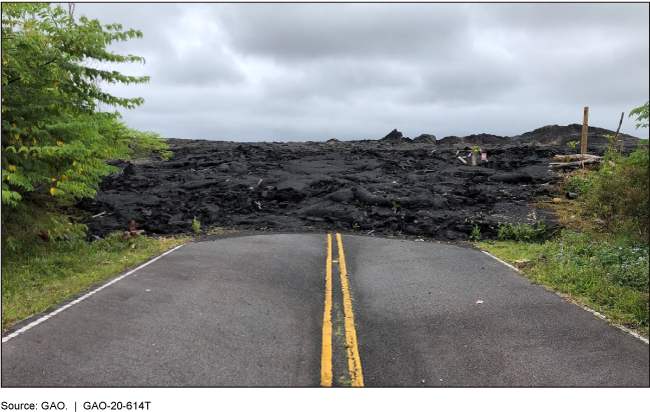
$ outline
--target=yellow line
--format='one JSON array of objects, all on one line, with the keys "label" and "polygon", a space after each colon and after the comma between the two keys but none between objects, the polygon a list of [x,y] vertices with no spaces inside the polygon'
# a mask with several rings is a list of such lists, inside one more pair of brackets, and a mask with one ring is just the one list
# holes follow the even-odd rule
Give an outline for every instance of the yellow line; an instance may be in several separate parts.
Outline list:
[{"label": "yellow line", "polygon": [[340,272],[342,288],[345,319],[346,339],[349,372],[351,380],[351,386],[364,386],[361,363],[358,349],[355,325],[354,324],[354,314],[352,308],[352,300],[350,294],[345,260],[343,247],[340,233],[337,233]]},{"label": "yellow line", "polygon": [[332,387],[332,322],[331,318],[332,306],[332,237],[329,233],[327,239],[328,243],[327,250],[326,273],[325,302],[325,306],[323,318],[322,345],[321,370],[321,386]]}]

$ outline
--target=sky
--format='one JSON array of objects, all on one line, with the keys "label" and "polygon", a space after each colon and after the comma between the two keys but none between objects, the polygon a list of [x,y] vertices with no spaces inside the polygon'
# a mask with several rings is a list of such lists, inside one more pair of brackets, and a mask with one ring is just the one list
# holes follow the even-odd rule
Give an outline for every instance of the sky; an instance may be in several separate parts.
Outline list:
[{"label": "sky", "polygon": [[548,125],[582,124],[584,107],[589,106],[589,125],[616,130],[622,112],[626,113],[621,132],[648,139],[648,129],[637,129],[628,112],[649,100],[649,3],[90,3],[76,2],[73,14],[99,20],[101,24],[121,23],[125,29],[140,29],[144,37],[110,45],[112,51],[144,57],[147,63],[103,67],[129,74],[151,76],[150,82],[143,85],[103,85],[104,90],[121,97],[144,97],[145,103],[135,110],[118,109],[130,128],[160,133],[161,137],[252,142],[271,142],[380,139],[395,128],[411,139],[425,133],[439,138],[485,133],[511,137]]}]

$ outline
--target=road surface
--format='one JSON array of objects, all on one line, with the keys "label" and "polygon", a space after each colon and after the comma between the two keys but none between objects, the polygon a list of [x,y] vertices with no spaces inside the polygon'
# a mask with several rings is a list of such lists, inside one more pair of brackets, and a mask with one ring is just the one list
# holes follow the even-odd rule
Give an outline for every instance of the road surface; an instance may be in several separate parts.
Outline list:
[{"label": "road surface", "polygon": [[646,343],[535,284],[481,251],[452,245],[334,234],[276,234],[228,237],[187,244],[75,301],[23,322],[4,334],[2,346],[2,387],[294,387],[345,386],[388,387],[606,387],[649,387],[649,351]]}]

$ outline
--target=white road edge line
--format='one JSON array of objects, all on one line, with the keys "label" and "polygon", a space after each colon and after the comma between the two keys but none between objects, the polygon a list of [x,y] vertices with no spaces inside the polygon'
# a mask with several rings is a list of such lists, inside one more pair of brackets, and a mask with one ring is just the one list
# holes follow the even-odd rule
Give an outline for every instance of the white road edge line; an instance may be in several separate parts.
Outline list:
[{"label": "white road edge line", "polygon": [[[621,325],[610,323],[613,326],[633,336],[647,344],[650,344],[650,341],[636,332]],[[573,303],[603,320],[607,321],[608,319],[602,314],[588,307],[584,306],[571,301]],[[505,265],[519,273],[518,269],[512,265],[498,258],[486,251],[482,251],[482,252]],[[566,296],[556,292],[557,295],[565,299],[566,299]]]},{"label": "white road edge line", "polygon": [[514,266],[500,259],[486,251],[482,251],[482,252],[503,264],[519,273],[519,270]]},{"label": "white road edge line", "polygon": [[16,331],[2,338],[2,344],[39,324],[49,319],[72,306],[84,300],[92,295],[109,286],[126,277],[140,269],[156,261],[166,255],[182,247],[184,245],[179,245],[165,252],[159,256],[135,268],[128,272],[93,290],[73,301],[44,316]]}]

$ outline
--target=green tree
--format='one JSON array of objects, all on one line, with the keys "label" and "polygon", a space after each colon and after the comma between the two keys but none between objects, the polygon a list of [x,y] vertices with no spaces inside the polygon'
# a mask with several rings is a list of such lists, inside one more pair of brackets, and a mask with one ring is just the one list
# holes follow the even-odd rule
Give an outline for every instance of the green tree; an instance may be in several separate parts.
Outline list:
[{"label": "green tree", "polygon": [[142,98],[120,98],[105,92],[98,85],[103,82],[129,84],[147,83],[150,77],[124,75],[118,72],[93,68],[93,63],[145,63],[143,58],[130,55],[121,55],[106,50],[111,43],[142,37],[142,32],[135,30],[123,30],[120,24],[101,25],[98,20],[90,20],[83,15],[76,22],[73,15],[60,7],[42,3],[2,3],[2,130],[1,139],[2,161],[2,240],[12,240],[17,227],[60,237],[70,226],[66,219],[53,209],[82,197],[93,197],[102,176],[115,172],[116,168],[107,164],[104,159],[127,158],[133,151],[131,146],[140,147],[156,137],[131,130],[121,122],[119,112],[98,112],[97,105],[132,109],[144,103]]},{"label": "green tree", "polygon": [[629,117],[637,116],[636,122],[637,120],[636,128],[648,128],[649,105],[650,101],[648,101],[642,106],[634,109],[629,113]]}]

